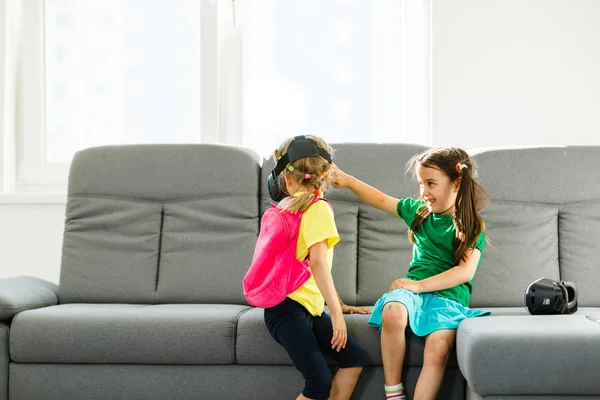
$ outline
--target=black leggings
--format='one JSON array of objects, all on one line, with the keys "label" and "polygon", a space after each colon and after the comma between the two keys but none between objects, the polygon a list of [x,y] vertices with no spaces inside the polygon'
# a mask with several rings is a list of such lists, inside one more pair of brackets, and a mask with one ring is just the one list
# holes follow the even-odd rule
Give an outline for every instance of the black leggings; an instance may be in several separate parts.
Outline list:
[{"label": "black leggings", "polygon": [[319,400],[325,400],[329,398],[332,384],[332,378],[324,354],[329,355],[339,364],[340,368],[363,367],[365,362],[365,354],[363,350],[353,338],[348,335],[346,347],[338,352],[331,348],[331,340],[333,336],[333,331],[331,319],[326,313],[316,317],[311,315],[303,306],[287,297],[283,302],[276,306],[264,310],[264,319],[269,332],[274,339],[284,347],[291,358],[295,366],[302,374],[305,380],[305,386],[302,394],[307,398]]}]

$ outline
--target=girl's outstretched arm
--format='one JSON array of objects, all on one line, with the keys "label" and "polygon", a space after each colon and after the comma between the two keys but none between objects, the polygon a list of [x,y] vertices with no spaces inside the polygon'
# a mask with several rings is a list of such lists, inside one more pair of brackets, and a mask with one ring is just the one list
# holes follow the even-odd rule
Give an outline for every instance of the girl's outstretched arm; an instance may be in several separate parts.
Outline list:
[{"label": "girl's outstretched arm", "polygon": [[422,293],[435,292],[441,290],[448,289],[469,281],[473,279],[481,254],[480,249],[470,249],[458,265],[442,273],[420,281],[415,281],[403,278],[395,281],[391,285],[390,290],[401,288],[408,290],[414,293]]},{"label": "girl's outstretched arm", "polygon": [[362,307],[358,307],[350,306],[346,305],[339,296],[339,293],[338,296],[340,304],[342,311],[343,314],[370,314],[372,311],[368,309]]},{"label": "girl's outstretched arm", "polygon": [[310,267],[316,283],[327,304],[330,309],[331,317],[333,328],[332,348],[338,351],[345,347],[347,340],[347,330],[337,292],[334,285],[332,274],[327,262],[327,246],[326,241],[322,241],[311,246],[309,251],[310,257]]},{"label": "girl's outstretched arm", "polygon": [[334,163],[333,168],[334,173],[333,178],[333,183],[335,187],[346,187],[353,191],[358,198],[365,203],[395,216],[398,216],[397,205],[398,207],[398,199],[388,195],[350,175],[347,174],[342,171]]}]

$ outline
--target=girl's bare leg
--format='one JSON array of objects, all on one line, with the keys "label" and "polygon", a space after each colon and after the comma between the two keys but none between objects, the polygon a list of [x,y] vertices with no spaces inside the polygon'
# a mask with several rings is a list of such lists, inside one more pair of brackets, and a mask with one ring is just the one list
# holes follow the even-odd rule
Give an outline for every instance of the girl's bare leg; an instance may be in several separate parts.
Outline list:
[{"label": "girl's bare leg", "polygon": [[363,367],[354,367],[352,368],[340,368],[334,377],[331,390],[330,397],[331,400],[349,400],[353,392]]},{"label": "girl's bare leg", "polygon": [[440,330],[434,332],[427,336],[425,343],[423,367],[417,383],[414,395],[415,400],[435,399],[439,391],[444,375],[450,352],[454,345],[456,334],[456,330]]},{"label": "girl's bare leg", "polygon": [[384,307],[382,315],[381,348],[385,380],[385,384],[389,386],[401,383],[401,377],[406,348],[405,330],[408,323],[408,312],[406,308],[402,303],[396,302],[389,302]]}]

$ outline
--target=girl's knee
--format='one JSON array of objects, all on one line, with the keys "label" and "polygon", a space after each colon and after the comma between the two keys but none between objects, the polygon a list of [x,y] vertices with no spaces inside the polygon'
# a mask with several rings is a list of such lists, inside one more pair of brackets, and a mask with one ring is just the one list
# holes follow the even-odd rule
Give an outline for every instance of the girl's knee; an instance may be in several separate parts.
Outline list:
[{"label": "girl's knee", "polygon": [[366,353],[363,348],[359,348],[359,350],[355,356],[356,359],[353,366],[351,367],[357,367],[362,369],[366,363]]},{"label": "girl's knee", "polygon": [[453,348],[453,343],[446,340],[441,339],[439,340],[433,340],[430,342],[426,343],[424,354],[424,359],[425,363],[432,364],[441,367],[445,367],[449,358],[450,353]]},{"label": "girl's knee", "polygon": [[408,313],[406,308],[403,304],[395,302],[390,302],[385,305],[383,309],[382,316],[382,324],[384,329],[405,329],[408,323]]},{"label": "girl's knee", "polygon": [[313,376],[306,379],[306,384],[304,389],[302,393],[305,397],[312,399],[327,399],[329,398],[333,382],[333,380],[330,374],[325,375]]}]

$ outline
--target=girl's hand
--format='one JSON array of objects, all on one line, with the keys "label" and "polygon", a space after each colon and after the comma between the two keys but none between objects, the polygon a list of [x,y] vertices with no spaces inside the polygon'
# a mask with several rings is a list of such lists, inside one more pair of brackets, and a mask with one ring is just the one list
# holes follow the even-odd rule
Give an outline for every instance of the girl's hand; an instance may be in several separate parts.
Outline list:
[{"label": "girl's hand", "polygon": [[333,315],[331,316],[333,331],[333,336],[331,341],[332,345],[332,349],[334,349],[338,352],[343,348],[345,348],[347,341],[347,329],[345,321],[342,313],[337,315]]},{"label": "girl's hand", "polygon": [[354,307],[343,304],[341,306],[343,315],[344,314],[370,314],[371,310],[360,307]]},{"label": "girl's hand", "polygon": [[396,289],[403,289],[407,290],[416,294],[418,294],[422,292],[422,288],[420,282],[418,281],[411,280],[404,278],[396,280],[391,284],[390,291]]},{"label": "girl's hand", "polygon": [[333,171],[333,186],[336,188],[343,188],[348,186],[350,181],[351,176],[340,170],[335,163],[334,163],[332,167]]}]

